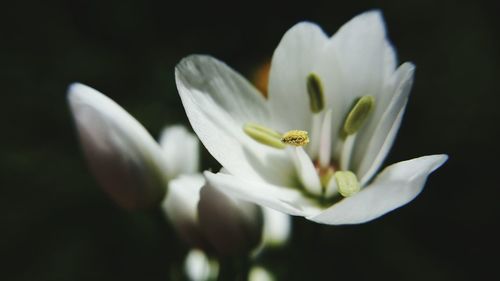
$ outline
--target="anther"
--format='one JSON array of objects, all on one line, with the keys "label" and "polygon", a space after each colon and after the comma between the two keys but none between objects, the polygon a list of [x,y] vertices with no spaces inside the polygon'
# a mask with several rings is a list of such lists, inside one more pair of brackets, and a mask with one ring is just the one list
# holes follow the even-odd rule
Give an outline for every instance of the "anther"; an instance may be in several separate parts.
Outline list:
[{"label": "anther", "polygon": [[309,139],[307,131],[297,130],[292,130],[287,132],[282,136],[281,141],[282,143],[295,146],[303,146],[309,143]]},{"label": "anther", "polygon": [[309,97],[310,104],[310,108],[313,113],[317,113],[323,110],[325,105],[324,97],[323,88],[320,78],[314,73],[310,73],[307,77],[307,90]]},{"label": "anther", "polygon": [[375,98],[372,96],[364,96],[359,98],[354,105],[346,117],[343,129],[346,134],[349,135],[356,133],[364,124],[375,105]]}]

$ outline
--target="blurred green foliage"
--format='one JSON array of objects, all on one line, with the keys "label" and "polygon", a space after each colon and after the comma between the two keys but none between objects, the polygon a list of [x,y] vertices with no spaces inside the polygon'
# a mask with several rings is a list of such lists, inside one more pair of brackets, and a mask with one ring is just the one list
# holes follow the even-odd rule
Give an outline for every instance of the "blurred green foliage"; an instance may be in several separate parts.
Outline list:
[{"label": "blurred green foliage", "polygon": [[[132,214],[119,209],[103,194],[89,173],[82,157],[66,103],[65,91],[69,83],[78,81],[96,88],[114,99],[145,125],[155,137],[165,124],[188,123],[175,88],[173,73],[176,62],[190,53],[212,54],[248,76],[271,56],[283,33],[300,20],[316,21],[330,34],[356,14],[372,8],[381,8],[387,23],[389,36],[398,51],[400,61],[412,61],[417,65],[416,80],[402,128],[387,163],[435,153],[448,153],[451,160],[431,177],[423,193],[411,204],[369,224],[338,227],[316,225],[302,219],[295,219],[293,238],[289,248],[266,255],[260,262],[269,267],[283,280],[476,280],[495,272],[494,258],[486,258],[495,251],[499,210],[498,197],[500,193],[495,180],[498,156],[500,56],[500,21],[492,1],[360,1],[286,2],[172,3],[166,1],[12,1],[2,7],[0,57],[2,147],[0,201],[0,280],[170,280],[177,276],[187,247],[179,242],[159,211],[155,210]],[[219,165],[205,152],[203,168],[215,168]]]}]

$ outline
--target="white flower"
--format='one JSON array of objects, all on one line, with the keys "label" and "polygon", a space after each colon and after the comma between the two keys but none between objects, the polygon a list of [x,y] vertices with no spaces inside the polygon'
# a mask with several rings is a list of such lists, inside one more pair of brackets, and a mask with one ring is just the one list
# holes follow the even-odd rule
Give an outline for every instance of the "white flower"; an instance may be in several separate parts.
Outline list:
[{"label": "white flower", "polygon": [[116,103],[96,90],[81,84],[75,83],[68,88],[68,100],[78,132],[83,150],[91,171],[101,186],[117,204],[126,209],[133,209],[149,207],[158,203],[163,199],[169,178],[165,172],[170,169],[160,147],[143,126]]},{"label": "white flower", "polygon": [[249,82],[223,63],[209,56],[194,55],[183,59],[176,68],[176,79],[179,92],[192,127],[209,152],[220,162],[229,173],[205,173],[209,183],[234,197],[272,208],[288,214],[302,216],[317,222],[327,224],[354,224],[372,220],[409,202],[420,193],[429,174],[446,161],[447,155],[426,156],[393,164],[374,177],[391,147],[400,124],[413,80],[414,66],[408,62],[396,68],[396,53],[386,38],[385,28],[380,12],[372,11],[357,16],[338,30],[334,36],[328,38],[316,24],[300,22],[286,33],[273,55],[269,80],[268,99],[264,98]]}]

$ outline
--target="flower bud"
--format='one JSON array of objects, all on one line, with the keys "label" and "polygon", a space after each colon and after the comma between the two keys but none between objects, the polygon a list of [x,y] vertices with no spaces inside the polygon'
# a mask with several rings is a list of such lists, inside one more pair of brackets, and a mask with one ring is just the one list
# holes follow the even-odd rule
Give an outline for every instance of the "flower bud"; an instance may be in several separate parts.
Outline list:
[{"label": "flower bud", "polygon": [[142,125],[115,102],[92,88],[76,83],[69,87],[68,94],[68,102],[76,125],[82,148],[91,171],[104,191],[119,205],[126,209],[138,209],[153,206],[161,201],[165,194],[167,185],[167,177],[165,173],[167,166],[159,146]]},{"label": "flower bud", "polygon": [[247,254],[259,244],[262,233],[262,214],[260,208],[254,204],[234,199],[230,197],[211,185],[206,184],[200,192],[200,200],[198,206],[199,224],[203,233],[218,255],[225,256],[239,256]]}]

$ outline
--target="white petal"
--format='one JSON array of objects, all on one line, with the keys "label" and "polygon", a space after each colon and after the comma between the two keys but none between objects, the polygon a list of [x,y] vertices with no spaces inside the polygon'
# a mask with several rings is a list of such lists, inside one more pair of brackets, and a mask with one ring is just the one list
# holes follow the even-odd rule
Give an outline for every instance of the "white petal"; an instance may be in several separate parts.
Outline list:
[{"label": "white petal", "polygon": [[281,184],[290,184],[290,175],[294,173],[292,164],[284,151],[261,144],[252,139],[243,132],[243,127],[246,122],[253,122],[265,125],[270,122],[270,117],[263,97],[242,77],[224,64],[211,57],[203,56],[191,56],[182,60],[176,68],[176,83],[187,115],[194,130],[209,152],[232,174],[245,178],[258,179]]},{"label": "white petal", "polygon": [[194,247],[201,247],[205,243],[198,225],[198,215],[197,208],[200,196],[199,193],[205,182],[204,177],[200,174],[194,174],[192,175],[183,175],[169,182],[169,191],[165,199],[162,204],[162,207],[167,217],[181,238]]},{"label": "white petal", "polygon": [[395,86],[393,89],[394,93],[390,103],[383,110],[379,110],[373,114],[373,120],[366,130],[362,130],[358,136],[353,158],[354,158],[355,171],[363,184],[369,181],[379,168],[391,148],[400,125],[413,81],[414,65],[410,63],[405,63],[398,68],[393,77]]},{"label": "white petal", "polygon": [[257,205],[230,197],[218,189],[207,183],[200,192],[200,200],[198,204],[199,224],[202,231],[207,240],[219,255],[227,256],[231,256],[247,254],[260,243],[262,228],[262,215]]},{"label": "white petal", "polygon": [[319,223],[335,225],[364,223],[377,218],[393,210],[406,204],[415,198],[422,190],[429,174],[442,165],[447,159],[447,155],[431,155],[400,162],[392,165],[388,167],[376,178],[374,182],[352,197],[346,198],[335,204],[318,215],[308,217],[308,219]]},{"label": "white petal", "polygon": [[339,134],[346,116],[357,98],[366,95],[378,96],[383,84],[384,73],[388,59],[385,59],[387,51],[387,45],[385,27],[381,13],[377,11],[370,11],[357,16],[342,26],[332,37],[326,45],[320,60],[315,67],[315,71],[322,80],[326,96],[326,104],[332,111],[332,146],[336,145],[335,141],[340,139]]},{"label": "white petal", "polygon": [[288,147],[292,158],[295,165],[298,176],[300,181],[307,191],[318,196],[322,194],[322,189],[320,179],[315,167],[312,161],[308,155],[302,147]]},{"label": "white petal", "polygon": [[385,43],[384,54],[384,80],[390,79],[393,75],[396,70],[396,69],[398,62],[397,55],[395,50],[391,43],[386,39]]},{"label": "white petal", "polygon": [[191,174],[199,172],[199,163],[200,159],[199,152],[199,141],[195,135],[191,133],[182,125],[175,125],[164,128],[160,136],[160,145],[163,150],[168,166],[167,174],[171,179],[176,177],[181,174]]},{"label": "white petal", "polygon": [[248,180],[231,175],[220,173],[216,174],[206,171],[204,174],[207,180],[211,185],[220,189],[229,195],[237,199],[252,202],[256,204],[264,206],[292,215],[304,216],[305,212],[300,206],[302,198],[302,194],[296,190],[284,187],[277,186],[263,182]]},{"label": "white petal", "polygon": [[272,114],[274,118],[276,129],[285,132],[293,129],[310,130],[312,114],[310,108],[309,99],[306,86],[307,77],[312,71],[314,65],[319,58],[320,52],[328,39],[321,29],[315,24],[304,22],[296,25],[286,32],[273,55],[269,79],[269,92],[268,96],[270,108],[272,108]]},{"label": "white petal", "polygon": [[342,80],[345,87],[341,89],[345,95],[349,95],[353,100],[357,97],[373,94],[378,90],[381,85],[382,79],[382,70],[384,67],[384,56],[386,44],[385,33],[385,25],[380,11],[370,11],[357,16],[342,26],[333,36],[327,47],[327,51],[333,53],[341,71]]},{"label": "white petal", "polygon": [[92,172],[103,189],[121,206],[128,209],[143,208],[159,202],[163,199],[167,183],[166,171],[167,165],[164,160],[159,146],[142,125],[122,108],[112,100],[95,90],[82,84],[75,83],[68,88],[68,101],[76,124],[83,149]]},{"label": "white petal", "polygon": [[287,242],[290,236],[291,232],[291,217],[284,213],[276,211],[266,207],[262,208],[264,220],[263,237],[263,241],[264,247],[271,247],[280,246]]}]

